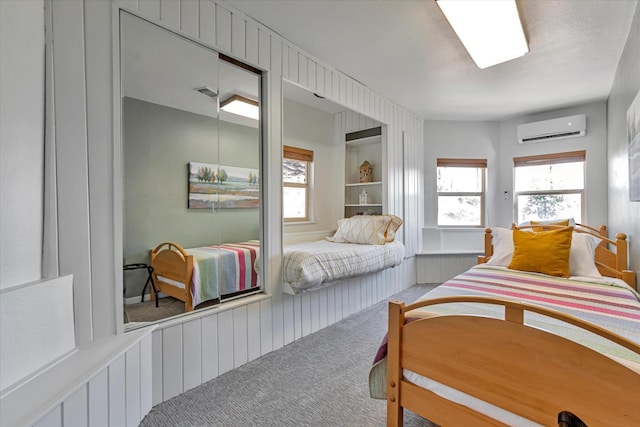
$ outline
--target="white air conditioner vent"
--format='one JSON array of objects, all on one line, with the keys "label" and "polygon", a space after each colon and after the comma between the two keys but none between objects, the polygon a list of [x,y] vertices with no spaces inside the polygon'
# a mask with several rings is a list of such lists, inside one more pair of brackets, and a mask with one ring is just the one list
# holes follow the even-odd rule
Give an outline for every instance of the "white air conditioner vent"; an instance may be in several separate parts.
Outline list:
[{"label": "white air conditioner vent", "polygon": [[518,143],[522,144],[571,138],[583,136],[586,134],[586,114],[578,115],[548,120],[523,124],[517,126],[517,131]]}]

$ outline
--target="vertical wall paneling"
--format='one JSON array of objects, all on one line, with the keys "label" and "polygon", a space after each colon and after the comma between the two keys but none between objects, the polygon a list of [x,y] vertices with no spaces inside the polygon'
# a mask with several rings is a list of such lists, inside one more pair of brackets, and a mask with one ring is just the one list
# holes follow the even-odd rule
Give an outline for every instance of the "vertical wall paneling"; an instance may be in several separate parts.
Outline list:
[{"label": "vertical wall paneling", "polygon": [[307,57],[301,54],[298,54],[298,83],[304,87],[308,87],[308,61]]},{"label": "vertical wall paneling", "polygon": [[91,289],[91,259],[89,213],[89,196],[86,107],[84,48],[84,11],[82,2],[52,2],[52,26],[57,29],[53,49],[54,84],[56,88],[54,103],[56,126],[55,125],[57,188],[58,205],[66,208],[58,210],[59,252],[60,275],[74,274],[74,306],[77,345],[87,344],[92,340]]},{"label": "vertical wall paneling", "polygon": [[298,339],[303,336],[302,331],[302,295],[296,295],[292,297],[293,303],[293,314],[294,336],[294,340]]},{"label": "vertical wall paneling", "polygon": [[[163,399],[166,400],[183,392],[183,350],[182,325],[175,325],[162,330],[162,355],[163,353],[162,367]],[[188,351],[191,349],[184,349]]]},{"label": "vertical wall paneling", "polygon": [[162,345],[163,334],[161,329],[156,329],[152,334],[152,360],[151,367],[153,375],[152,378],[152,405],[154,406],[164,401],[163,396],[163,373],[162,369],[163,365],[163,343]]},{"label": "vertical wall paneling", "polygon": [[308,59],[307,62],[307,86],[310,91],[315,92],[317,91],[316,84],[316,63],[310,59]]},{"label": "vertical wall paneling", "polygon": [[318,300],[319,320],[318,318],[319,324],[319,329],[325,328],[328,324],[328,315],[327,296],[328,290],[325,288],[318,291]]},{"label": "vertical wall paneling", "polygon": [[153,405],[153,398],[152,394],[153,380],[152,362],[153,358],[153,348],[152,344],[153,340],[152,335],[148,333],[142,340],[140,344],[140,383],[141,387],[140,394],[140,410],[142,418],[150,411]]},{"label": "vertical wall paneling", "polygon": [[258,65],[266,69],[271,68],[271,35],[266,31],[262,29],[258,29]]},{"label": "vertical wall paneling", "polygon": [[199,4],[197,0],[190,0],[186,1],[179,1],[180,9],[180,29],[184,32],[190,36],[195,37],[199,37]]},{"label": "vertical wall paneling", "polygon": [[126,393],[126,425],[134,427],[139,424],[141,418],[140,409],[140,352],[139,346],[136,345],[129,350],[125,355],[125,366],[126,376],[125,381]]},{"label": "vertical wall paneling", "polygon": [[183,375],[184,391],[194,388],[202,383],[202,347],[201,324],[201,319],[196,319],[182,324],[183,344]]},{"label": "vertical wall paneling", "polygon": [[299,57],[298,53],[295,49],[290,46],[287,46],[288,52],[288,79],[295,83],[299,83]]},{"label": "vertical wall paneling", "polygon": [[246,35],[245,20],[238,14],[234,13],[232,14],[231,29],[231,52],[236,56],[240,58],[246,58]]},{"label": "vertical wall paneling", "polygon": [[232,22],[231,12],[223,7],[218,3],[216,3],[216,11],[215,15],[216,19],[216,44],[220,51],[225,52],[231,52]]},{"label": "vertical wall paneling", "polygon": [[260,319],[261,351],[261,355],[267,354],[272,351],[273,347],[273,321],[271,300],[264,300],[260,302]]},{"label": "vertical wall paneling", "polygon": [[126,388],[125,379],[126,375],[125,364],[125,356],[121,355],[108,367],[109,385],[109,424],[113,426],[122,426],[126,425]]},{"label": "vertical wall paneling", "polygon": [[212,45],[216,45],[216,5],[210,0],[199,0],[199,38],[205,43]]},{"label": "vertical wall paneling", "polygon": [[316,64],[316,91],[319,95],[324,96],[325,94],[325,69],[320,63]]},{"label": "vertical wall paneling", "polygon": [[109,415],[108,411],[109,407],[109,385],[108,368],[104,368],[88,383],[88,393],[89,425],[93,427],[107,427],[109,424]]},{"label": "vertical wall paneling", "polygon": [[160,14],[161,0],[138,0],[138,6],[140,11],[143,15],[156,20],[160,20]]},{"label": "vertical wall paneling", "polygon": [[233,317],[233,337],[234,359],[234,369],[248,362],[248,343],[247,320],[247,306],[243,306],[232,309]]},{"label": "vertical wall paneling", "polygon": [[283,42],[283,43],[280,44],[281,52],[281,60],[282,58],[281,65],[282,69],[281,70],[282,78],[291,80],[290,74],[289,71],[290,67],[289,66],[289,49],[287,44]]},{"label": "vertical wall paneling", "polygon": [[104,244],[107,236],[113,235],[114,224],[112,219],[114,196],[113,180],[100,179],[113,172],[113,127],[105,117],[111,117],[113,109],[111,102],[113,92],[112,59],[112,49],[111,40],[100,35],[110,32],[112,27],[111,16],[111,5],[107,2],[85,2],[84,16],[86,45],[85,54],[87,105],[87,140],[89,181],[94,183],[89,194],[90,229],[93,236],[105,235],[105,238],[91,239],[91,257],[100,260],[91,266],[92,283],[97,283],[101,280],[117,284],[116,288],[105,286],[92,286],[91,293],[92,304],[93,338],[97,339],[116,333],[116,324],[122,324],[122,319],[116,319],[116,307],[122,306],[122,287],[113,271],[116,261],[114,248],[118,241],[113,242],[113,246]]},{"label": "vertical wall paneling", "polygon": [[60,405],[55,408],[34,424],[34,427],[62,427],[62,406]]},{"label": "vertical wall paneling", "polygon": [[219,357],[218,344],[218,315],[211,315],[201,318],[201,324],[202,328],[201,332],[202,363],[202,383],[206,382],[218,376]]},{"label": "vertical wall paneling", "polygon": [[68,398],[64,402],[62,406],[63,426],[75,426],[80,427],[88,425],[88,413],[87,390],[87,386],[85,385],[79,389]]},{"label": "vertical wall paneling", "polygon": [[249,362],[257,358],[261,355],[261,348],[260,305],[258,301],[247,306],[247,357]]},{"label": "vertical wall paneling", "polygon": [[220,375],[234,368],[234,339],[233,334],[234,330],[233,325],[233,310],[226,310],[218,314],[218,343],[219,365],[219,373]]},{"label": "vertical wall paneling", "polygon": [[258,64],[259,60],[258,49],[259,48],[258,29],[255,25],[246,25],[246,60],[253,64]]},{"label": "vertical wall paneling", "polygon": [[310,295],[310,301],[311,323],[311,331],[314,332],[318,331],[320,328],[320,314],[319,312],[320,308],[320,304],[319,300],[320,292],[311,292]]},{"label": "vertical wall paneling", "polygon": [[181,20],[180,17],[180,1],[170,0],[160,0],[160,18],[163,23],[175,29],[180,29]]},{"label": "vertical wall paneling", "polygon": [[295,298],[289,294],[283,296],[284,325],[283,335],[284,339],[284,345],[288,344],[294,341],[299,334],[296,334],[296,325],[299,325],[299,316],[297,321],[295,320],[297,313],[295,303]]}]

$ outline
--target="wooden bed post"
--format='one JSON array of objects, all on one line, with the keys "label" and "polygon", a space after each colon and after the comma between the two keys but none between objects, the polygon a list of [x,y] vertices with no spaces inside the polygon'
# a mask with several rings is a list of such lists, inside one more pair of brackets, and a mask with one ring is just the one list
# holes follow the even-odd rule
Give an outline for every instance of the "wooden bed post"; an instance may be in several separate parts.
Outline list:
[{"label": "wooden bed post", "polygon": [[404,324],[404,303],[396,301],[390,301],[389,306],[389,315],[388,319],[389,323],[388,335],[387,362],[388,371],[387,380],[387,426],[403,426],[403,409],[400,404],[401,399],[400,394],[400,382],[402,379],[402,374],[400,364],[400,349],[401,329]]}]

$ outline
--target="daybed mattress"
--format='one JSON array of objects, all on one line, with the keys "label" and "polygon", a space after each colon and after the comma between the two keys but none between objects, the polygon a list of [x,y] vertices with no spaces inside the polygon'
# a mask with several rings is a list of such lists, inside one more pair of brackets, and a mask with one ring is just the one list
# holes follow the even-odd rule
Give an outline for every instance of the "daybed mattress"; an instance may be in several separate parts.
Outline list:
[{"label": "daybed mattress", "polygon": [[[477,295],[516,300],[542,306],[566,313],[603,327],[632,341],[640,343],[640,295],[621,280],[607,277],[598,278],[574,277],[567,279],[538,274],[509,270],[503,267],[478,265],[446,282],[423,296],[419,300],[459,295]],[[562,322],[532,313],[525,313],[525,324],[549,331],[594,349],[615,359],[640,372],[640,358],[633,353],[600,337]],[[439,383],[405,370],[403,374],[407,380],[463,405],[473,408],[505,423],[518,426],[535,425],[529,421]],[[503,319],[504,310],[501,306],[473,303],[457,303],[433,306],[407,313],[407,318],[423,316],[428,313],[443,314],[470,314]],[[369,382],[371,397],[382,399],[386,397],[386,358],[382,359],[380,350],[370,372]]]},{"label": "daybed mattress", "polygon": [[372,245],[328,242],[323,240],[286,246],[283,255],[284,282],[291,288],[285,290],[291,293],[296,294],[321,287],[325,283],[373,272],[400,265],[404,257],[404,245],[398,241],[389,242],[383,245]]}]

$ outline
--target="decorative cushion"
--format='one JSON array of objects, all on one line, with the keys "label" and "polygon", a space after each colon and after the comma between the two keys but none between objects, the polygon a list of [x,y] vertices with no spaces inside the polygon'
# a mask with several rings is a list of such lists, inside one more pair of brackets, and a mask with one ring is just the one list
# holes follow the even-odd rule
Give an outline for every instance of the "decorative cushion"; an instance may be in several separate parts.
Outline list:
[{"label": "decorative cushion", "polygon": [[507,267],[511,261],[514,252],[513,233],[511,229],[496,227],[491,227],[492,235],[493,254],[486,264],[496,266]]},{"label": "decorative cushion", "polygon": [[402,219],[394,215],[390,214],[383,215],[390,218],[390,222],[385,234],[385,238],[386,242],[390,242],[394,241],[396,232],[400,227],[403,223]]},{"label": "decorative cushion", "polygon": [[570,273],[570,253],[573,231],[573,227],[567,227],[565,228],[534,233],[529,232],[525,232],[517,228],[513,230],[514,253],[508,268],[523,271],[536,272],[559,277],[569,277]]},{"label": "decorative cushion", "polygon": [[592,235],[586,233],[574,232],[572,239],[570,255],[570,276],[602,277],[596,266],[594,261],[595,255],[595,249],[602,240]]},{"label": "decorative cushion", "polygon": [[558,228],[554,227],[545,227],[548,225],[569,226],[569,219],[566,220],[546,222],[547,221],[530,221],[530,226],[531,224],[533,232],[549,231]]},{"label": "decorative cushion", "polygon": [[358,215],[350,218],[346,218],[338,220],[338,228],[334,236],[324,238],[328,241],[339,243],[376,244],[385,244],[387,240],[386,236],[391,220],[390,216],[386,215]]}]

